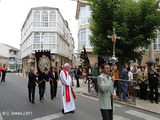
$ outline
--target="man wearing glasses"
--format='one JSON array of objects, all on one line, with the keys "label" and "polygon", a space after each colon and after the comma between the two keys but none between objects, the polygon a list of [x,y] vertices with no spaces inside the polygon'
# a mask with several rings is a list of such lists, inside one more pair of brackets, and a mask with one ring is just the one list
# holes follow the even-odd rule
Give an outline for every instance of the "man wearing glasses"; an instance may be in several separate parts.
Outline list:
[{"label": "man wearing glasses", "polygon": [[115,78],[113,75],[112,79],[109,75],[110,71],[110,66],[107,64],[103,64],[101,68],[103,72],[99,77],[98,75],[98,82],[97,80],[98,84],[99,97],[99,101],[100,109],[102,116],[103,120],[113,120],[113,100],[115,97],[114,88],[114,84]]}]

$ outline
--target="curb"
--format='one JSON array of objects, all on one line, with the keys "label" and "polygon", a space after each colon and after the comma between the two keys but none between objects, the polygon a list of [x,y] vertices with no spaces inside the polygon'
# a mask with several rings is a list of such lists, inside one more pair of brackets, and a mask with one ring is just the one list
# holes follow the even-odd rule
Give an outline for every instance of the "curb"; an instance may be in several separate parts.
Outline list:
[{"label": "curb", "polygon": [[[114,102],[120,104],[132,107],[142,110],[153,113],[159,115],[160,115],[160,113],[146,109],[136,106],[129,104],[124,103],[119,101],[114,100]],[[87,93],[80,91],[81,94],[86,95],[91,97],[98,98],[98,96]]]}]

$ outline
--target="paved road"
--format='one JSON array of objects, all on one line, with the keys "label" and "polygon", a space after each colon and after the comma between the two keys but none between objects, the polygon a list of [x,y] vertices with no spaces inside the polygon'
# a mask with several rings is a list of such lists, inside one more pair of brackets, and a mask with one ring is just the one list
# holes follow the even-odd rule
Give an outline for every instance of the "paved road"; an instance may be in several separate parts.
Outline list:
[{"label": "paved road", "polygon": [[[45,96],[45,100],[42,102],[39,101],[38,88],[37,86],[36,91],[36,98],[35,100],[36,104],[32,104],[28,101],[27,80],[21,77],[15,76],[16,75],[7,74],[6,81],[5,83],[0,83],[0,111],[1,115],[0,116],[0,120],[33,120],[31,119],[38,120],[101,120],[101,115],[98,106],[98,100],[95,98],[90,97],[82,95],[83,94],[76,93],[77,98],[76,103],[76,111],[73,115],[73,113],[65,115],[61,113],[61,108],[60,89],[58,89],[58,94],[56,99],[52,100],[50,99],[49,90],[49,85],[47,84],[46,86],[47,90]],[[155,114],[144,111],[126,106],[118,104],[115,104],[114,119],[115,120],[160,120],[160,115]]]}]

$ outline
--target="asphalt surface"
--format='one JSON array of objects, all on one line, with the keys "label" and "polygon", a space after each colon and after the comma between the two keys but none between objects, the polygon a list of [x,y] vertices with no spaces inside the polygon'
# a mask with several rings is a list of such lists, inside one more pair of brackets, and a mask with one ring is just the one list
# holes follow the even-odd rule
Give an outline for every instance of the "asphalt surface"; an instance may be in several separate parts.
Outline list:
[{"label": "asphalt surface", "polygon": [[[4,82],[0,83],[0,111],[1,115],[0,116],[0,120],[33,120],[31,119],[39,120],[71,120],[102,120],[98,104],[98,100],[95,98],[90,97],[77,93],[76,94],[77,99],[75,100],[76,106],[76,108],[75,113],[72,113],[65,115],[61,113],[61,104],[60,89],[58,89],[58,93],[57,97],[53,100],[50,99],[49,83],[46,84],[45,100],[42,102],[39,101],[38,87],[36,87],[36,89],[35,104],[30,103],[28,100],[28,91],[27,84],[28,80],[21,77],[10,74],[7,74],[6,78],[6,82]],[[160,120],[160,115],[141,110],[127,106],[118,104],[115,104],[114,119],[115,120]]]}]

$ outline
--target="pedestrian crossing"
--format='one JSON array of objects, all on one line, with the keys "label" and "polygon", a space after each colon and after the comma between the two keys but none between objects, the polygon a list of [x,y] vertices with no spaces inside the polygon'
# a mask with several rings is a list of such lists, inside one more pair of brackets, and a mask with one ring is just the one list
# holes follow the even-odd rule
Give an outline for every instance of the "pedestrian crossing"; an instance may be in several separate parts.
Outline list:
[{"label": "pedestrian crossing", "polygon": [[114,115],[113,118],[113,120],[131,120],[129,119],[119,115]]},{"label": "pedestrian crossing", "polygon": [[129,111],[125,111],[125,113],[132,115],[145,120],[160,120],[160,117],[158,118],[155,117],[141,112],[133,110],[127,110]]}]

